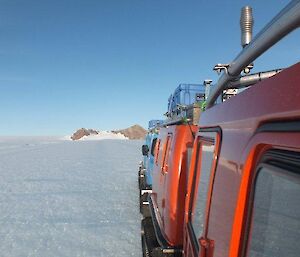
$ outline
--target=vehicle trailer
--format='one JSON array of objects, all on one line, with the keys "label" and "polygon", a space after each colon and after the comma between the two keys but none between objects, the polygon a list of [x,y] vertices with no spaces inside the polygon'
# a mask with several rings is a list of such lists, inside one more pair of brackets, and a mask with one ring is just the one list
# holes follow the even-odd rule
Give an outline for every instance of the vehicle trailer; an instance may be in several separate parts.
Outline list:
[{"label": "vehicle trailer", "polygon": [[[194,147],[189,174],[185,208],[183,252],[184,257],[261,256],[265,257],[300,256],[300,100],[300,62],[288,68],[242,76],[238,75],[261,54],[295,28],[300,26],[300,0],[292,2],[281,12],[258,35],[238,56],[226,69],[208,99],[206,111],[201,114],[198,131],[194,143]],[[214,105],[215,99],[227,89],[233,87],[239,89],[245,86],[249,88],[218,105]]]},{"label": "vehicle trailer", "polygon": [[153,138],[153,134],[154,135],[158,134],[158,130],[161,123],[162,125],[163,120],[150,120],[148,125],[148,129],[147,133],[145,137],[145,142],[142,148],[143,161],[140,163],[140,167],[143,169],[147,169],[147,167],[149,159],[149,154],[148,154],[150,150]]},{"label": "vehicle trailer", "polygon": [[148,132],[145,139],[145,143],[142,147],[142,152],[144,159],[142,163],[139,168],[139,172],[138,179],[139,177],[140,205],[140,212],[145,216],[150,216],[149,211],[147,207],[149,203],[148,202],[148,193],[152,193],[152,173],[154,162],[154,151],[159,131],[159,127],[163,120],[150,120],[149,123]]},{"label": "vehicle trailer", "polygon": [[153,134],[148,132],[145,137],[145,142],[143,146],[142,144],[142,150],[143,160],[140,162],[138,170],[138,181],[139,191],[143,186],[144,188],[145,180],[145,170],[147,169],[148,159],[148,155],[149,149],[151,142],[151,135]]},{"label": "vehicle trailer", "polygon": [[[186,188],[188,172],[189,162],[195,134],[198,126],[185,124],[173,125],[161,128],[159,133],[156,151],[156,156],[153,171],[153,176],[152,193],[148,196],[149,204],[148,208],[152,216],[144,216],[142,223],[142,229],[147,237],[155,238],[157,242],[153,247],[146,246],[152,254],[151,256],[163,256],[158,254],[167,253],[176,256],[181,256],[182,238],[178,235],[182,235],[184,217],[184,213],[180,211],[184,205],[185,197],[185,190],[178,190],[178,188]],[[149,246],[148,239],[144,239]],[[156,250],[156,255],[152,252]]]},{"label": "vehicle trailer", "polygon": [[154,152],[158,135],[160,128],[160,127],[163,123],[163,120],[151,120],[149,123],[149,127],[150,141],[148,153],[147,158],[147,167],[145,170],[145,179],[146,187],[152,188],[152,173],[154,162]]},{"label": "vehicle trailer", "polygon": [[[150,120],[149,123],[148,127],[148,131],[145,137],[145,142],[143,146],[142,144],[142,149],[143,161],[140,162],[139,169],[139,189],[141,186],[141,179],[146,181],[146,176],[144,179],[144,175],[143,173],[147,173],[147,170],[151,170],[152,169],[153,157],[152,159],[150,158],[154,156],[149,155],[149,151],[151,154],[151,148],[156,146],[155,145],[155,138],[156,138],[159,131],[159,127],[162,122],[164,121],[160,120]],[[151,185],[151,178],[147,179],[149,180],[148,184]],[[154,140],[154,144],[153,141],[153,139]],[[141,175],[142,172],[142,176]]]},{"label": "vehicle trailer", "polygon": [[[149,211],[150,215],[144,215],[142,222],[142,238],[144,253],[146,257],[148,252],[150,256],[181,256],[182,252],[182,240],[184,213],[180,211],[184,206],[188,172],[189,166],[195,134],[197,131],[197,125],[201,111],[200,104],[197,103],[186,106],[180,105],[177,111],[164,122],[160,129],[156,145],[153,172],[153,176],[152,193],[149,194],[148,201],[149,205],[147,207]],[[198,91],[202,90],[204,92],[203,85]]]}]

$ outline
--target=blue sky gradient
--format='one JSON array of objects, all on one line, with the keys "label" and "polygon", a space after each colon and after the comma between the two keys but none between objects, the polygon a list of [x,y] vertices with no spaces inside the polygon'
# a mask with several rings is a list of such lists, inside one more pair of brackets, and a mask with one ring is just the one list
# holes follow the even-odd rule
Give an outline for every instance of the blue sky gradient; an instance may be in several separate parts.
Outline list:
[{"label": "blue sky gradient", "polygon": [[[0,5],[0,114],[1,120],[0,135],[60,135],[71,134],[75,129],[83,127],[107,130],[127,127],[137,123],[145,127],[149,119],[162,118],[167,109],[167,99],[179,83],[202,83],[204,79],[210,78],[216,81],[218,77],[212,70],[214,64],[230,62],[241,50],[239,20],[241,7],[248,4],[253,7],[255,21],[254,35],[289,2],[280,0],[274,1],[230,1],[134,0],[93,0],[72,1],[62,0],[40,1],[27,1],[1,0]],[[284,67],[299,61],[300,51],[299,44],[300,32],[296,31],[255,62],[255,71]]]}]

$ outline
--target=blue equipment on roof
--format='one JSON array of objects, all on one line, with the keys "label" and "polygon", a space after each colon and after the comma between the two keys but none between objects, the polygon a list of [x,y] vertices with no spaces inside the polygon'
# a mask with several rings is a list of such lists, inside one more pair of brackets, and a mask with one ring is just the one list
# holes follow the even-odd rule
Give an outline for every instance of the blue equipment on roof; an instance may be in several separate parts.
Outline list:
[{"label": "blue equipment on roof", "polygon": [[150,130],[155,128],[161,125],[162,123],[163,125],[163,120],[150,120],[148,125],[148,129]]},{"label": "blue equipment on roof", "polygon": [[200,84],[180,84],[175,90],[173,94],[169,97],[168,104],[168,114],[171,115],[174,113],[177,113],[178,109],[178,106],[187,106],[196,103],[201,103],[205,101],[205,86]]}]

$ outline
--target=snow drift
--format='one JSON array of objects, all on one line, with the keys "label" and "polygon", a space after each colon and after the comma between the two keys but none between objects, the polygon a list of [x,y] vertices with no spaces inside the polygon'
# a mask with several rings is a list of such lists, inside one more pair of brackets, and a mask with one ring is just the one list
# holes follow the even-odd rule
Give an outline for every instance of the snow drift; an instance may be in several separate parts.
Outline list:
[{"label": "snow drift", "polygon": [[83,141],[81,140],[86,141],[101,140],[108,139],[120,139],[124,140],[125,139],[129,139],[122,134],[120,133],[114,133],[107,131],[98,131],[98,134],[93,134],[86,136],[84,136],[78,140]]}]

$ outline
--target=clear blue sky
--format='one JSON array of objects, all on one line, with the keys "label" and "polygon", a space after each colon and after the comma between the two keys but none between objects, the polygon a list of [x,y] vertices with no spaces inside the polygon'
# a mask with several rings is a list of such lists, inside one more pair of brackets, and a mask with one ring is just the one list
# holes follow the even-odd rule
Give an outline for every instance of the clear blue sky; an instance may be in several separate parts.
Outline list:
[{"label": "clear blue sky", "polygon": [[[276,14],[289,2],[280,0],[233,1],[133,0],[83,0],[79,1],[53,0],[43,1],[1,0],[0,5],[0,114],[1,120],[0,135],[59,135],[70,134],[77,128],[83,127],[101,129],[125,128],[136,123],[146,127],[149,119],[162,118],[162,114],[166,111],[168,97],[179,83],[200,83],[207,78],[217,79],[217,75],[211,69],[217,63],[228,63],[241,51],[239,21],[241,7],[249,3],[254,9],[254,35]],[[300,34],[298,30],[255,62],[255,71],[288,66],[298,61],[300,54],[299,42]]]}]

